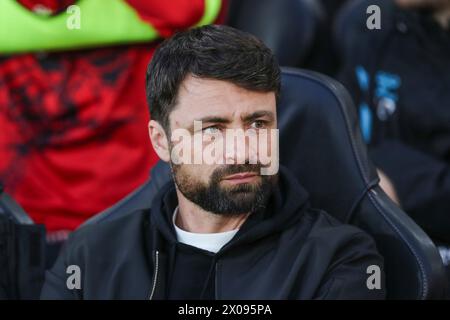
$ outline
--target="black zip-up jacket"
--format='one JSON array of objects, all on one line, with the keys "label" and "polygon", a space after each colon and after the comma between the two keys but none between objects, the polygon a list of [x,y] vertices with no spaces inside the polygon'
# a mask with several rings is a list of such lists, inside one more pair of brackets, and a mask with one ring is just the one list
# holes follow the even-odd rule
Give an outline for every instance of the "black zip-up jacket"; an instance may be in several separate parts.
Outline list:
[{"label": "black zip-up jacket", "polygon": [[[385,297],[383,259],[377,252],[374,242],[366,233],[352,226],[341,224],[323,211],[313,209],[309,206],[307,193],[285,169],[281,168],[278,186],[275,191],[266,210],[254,213],[248,218],[234,238],[214,256],[214,299],[379,299]],[[85,226],[72,234],[52,269],[46,273],[46,280],[41,295],[42,299],[166,299],[171,261],[177,243],[175,234],[169,218],[177,204],[174,184],[169,182],[155,197],[150,210],[137,211],[115,220]],[[67,289],[68,278],[74,274],[66,269],[72,265],[78,266],[81,273],[81,289]],[[368,282],[372,283],[368,269],[372,264],[378,266],[381,271],[380,289],[368,289]]]},{"label": "black zip-up jacket", "polygon": [[[381,30],[368,30],[365,26],[365,20],[346,34],[354,40],[346,51],[345,64],[339,78],[354,97],[360,116],[360,124],[373,161],[392,181],[404,210],[426,231],[435,239],[450,242],[450,30],[445,31],[434,21],[430,13],[423,11],[407,11],[396,8],[392,1],[378,1],[374,3],[382,4],[382,21]],[[359,16],[367,18],[363,11]]]}]

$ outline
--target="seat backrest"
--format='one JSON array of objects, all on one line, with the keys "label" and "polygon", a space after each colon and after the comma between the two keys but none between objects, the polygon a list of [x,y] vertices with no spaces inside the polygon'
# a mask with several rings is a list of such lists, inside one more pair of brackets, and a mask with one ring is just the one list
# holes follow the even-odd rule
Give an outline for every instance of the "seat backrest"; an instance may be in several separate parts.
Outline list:
[{"label": "seat backrest", "polygon": [[[342,85],[333,79],[313,72],[294,69],[283,69],[281,99],[278,108],[278,124],[280,131],[280,162],[290,169],[310,194],[312,205],[323,209],[343,222],[353,224],[368,232],[375,240],[379,250],[385,259],[385,268],[388,299],[422,299],[443,298],[446,290],[445,274],[438,251],[426,234],[400,209],[388,198],[378,185],[378,177],[375,169],[369,159],[361,135],[354,106],[349,95]],[[148,208],[154,195],[163,183],[171,180],[169,166],[160,161],[152,170],[152,177],[149,181],[116,205],[88,221],[87,223],[99,223],[128,214],[134,209]]]},{"label": "seat backrest", "polygon": [[238,29],[248,32],[256,36],[264,42],[274,53],[277,58],[280,65],[297,67],[301,66],[309,54],[316,36],[322,13],[320,9],[320,4],[314,0],[243,0],[231,0],[229,10],[227,24]]}]

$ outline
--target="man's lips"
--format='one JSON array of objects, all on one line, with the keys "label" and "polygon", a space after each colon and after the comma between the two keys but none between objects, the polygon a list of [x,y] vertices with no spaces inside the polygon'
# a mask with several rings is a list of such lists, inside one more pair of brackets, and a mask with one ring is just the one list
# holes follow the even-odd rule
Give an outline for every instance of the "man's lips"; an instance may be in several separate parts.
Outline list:
[{"label": "man's lips", "polygon": [[252,180],[259,175],[257,173],[249,172],[245,172],[243,173],[239,173],[227,176],[224,178],[222,179],[233,183],[243,183],[248,182]]}]

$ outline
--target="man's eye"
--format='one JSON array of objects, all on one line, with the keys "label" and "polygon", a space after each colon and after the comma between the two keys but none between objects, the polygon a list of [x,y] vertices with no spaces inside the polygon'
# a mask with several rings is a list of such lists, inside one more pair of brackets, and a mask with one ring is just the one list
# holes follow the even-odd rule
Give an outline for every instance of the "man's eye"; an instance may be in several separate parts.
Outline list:
[{"label": "man's eye", "polygon": [[216,134],[220,132],[220,128],[216,126],[209,126],[211,127],[204,128],[203,131],[204,133],[209,134]]},{"label": "man's eye", "polygon": [[264,128],[266,126],[266,122],[261,120],[256,120],[258,121],[254,121],[251,125],[251,128],[258,129]]}]

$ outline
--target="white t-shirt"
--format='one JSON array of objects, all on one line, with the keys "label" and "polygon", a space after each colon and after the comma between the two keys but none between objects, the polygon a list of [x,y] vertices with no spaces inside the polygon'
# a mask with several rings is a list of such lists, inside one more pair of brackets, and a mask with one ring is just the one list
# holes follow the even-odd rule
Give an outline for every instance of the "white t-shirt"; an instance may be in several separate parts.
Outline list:
[{"label": "white t-shirt", "polygon": [[233,238],[239,229],[218,233],[196,233],[188,232],[179,228],[175,223],[178,212],[178,206],[174,211],[173,218],[173,224],[175,229],[178,242],[182,243],[205,250],[211,252],[216,253]]}]

